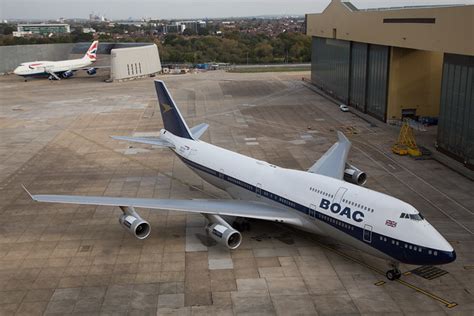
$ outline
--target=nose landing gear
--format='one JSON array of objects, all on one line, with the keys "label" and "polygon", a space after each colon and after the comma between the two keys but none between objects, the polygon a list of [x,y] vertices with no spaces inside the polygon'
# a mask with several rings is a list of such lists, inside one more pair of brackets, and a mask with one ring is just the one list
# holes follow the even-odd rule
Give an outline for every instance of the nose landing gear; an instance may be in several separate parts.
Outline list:
[{"label": "nose landing gear", "polygon": [[391,282],[392,281],[399,279],[401,276],[401,271],[397,269],[393,269],[386,272],[386,274],[387,280],[388,278]]}]

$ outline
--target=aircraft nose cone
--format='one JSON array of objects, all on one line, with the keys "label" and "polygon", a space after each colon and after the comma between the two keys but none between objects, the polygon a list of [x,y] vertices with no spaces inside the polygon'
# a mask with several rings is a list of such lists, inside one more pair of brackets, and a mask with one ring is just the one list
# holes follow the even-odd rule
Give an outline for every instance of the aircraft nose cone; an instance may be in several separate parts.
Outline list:
[{"label": "aircraft nose cone", "polygon": [[456,252],[454,250],[451,252],[447,252],[447,256],[446,254],[447,259],[447,263],[450,263],[456,260]]},{"label": "aircraft nose cone", "polygon": [[14,74],[18,74],[19,72],[19,68],[21,67],[16,67],[18,68],[15,68],[13,72]]},{"label": "aircraft nose cone", "polygon": [[456,253],[453,249],[452,251],[438,251],[438,257],[435,264],[447,264],[452,262],[456,260]]}]

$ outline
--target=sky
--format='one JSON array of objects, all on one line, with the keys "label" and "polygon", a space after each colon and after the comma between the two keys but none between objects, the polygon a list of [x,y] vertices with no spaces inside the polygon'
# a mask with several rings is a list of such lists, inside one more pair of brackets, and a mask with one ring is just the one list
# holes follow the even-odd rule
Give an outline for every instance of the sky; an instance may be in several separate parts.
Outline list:
[{"label": "sky", "polygon": [[[110,19],[146,18],[167,19],[231,17],[269,15],[289,15],[321,12],[331,0],[201,0],[63,0],[0,0],[0,20],[9,19],[57,19],[61,17],[68,18],[88,18],[90,13],[100,14]],[[416,5],[445,4],[474,4],[474,0],[354,0],[351,2],[359,8],[365,8]]]}]

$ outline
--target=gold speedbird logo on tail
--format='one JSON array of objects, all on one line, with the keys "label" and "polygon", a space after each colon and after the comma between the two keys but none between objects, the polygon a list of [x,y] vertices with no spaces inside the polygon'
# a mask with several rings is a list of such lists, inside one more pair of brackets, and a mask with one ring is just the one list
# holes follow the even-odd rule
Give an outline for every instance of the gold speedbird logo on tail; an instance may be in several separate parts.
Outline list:
[{"label": "gold speedbird logo on tail", "polygon": [[173,109],[172,108],[170,105],[169,105],[165,103],[160,103],[160,107],[162,108],[162,112],[165,113]]}]

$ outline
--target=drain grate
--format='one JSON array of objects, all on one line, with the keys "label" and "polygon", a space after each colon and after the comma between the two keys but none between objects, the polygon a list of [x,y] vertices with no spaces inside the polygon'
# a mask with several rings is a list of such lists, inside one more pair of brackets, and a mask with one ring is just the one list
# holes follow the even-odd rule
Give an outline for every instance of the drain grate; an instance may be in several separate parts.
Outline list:
[{"label": "drain grate", "polygon": [[87,252],[91,251],[92,247],[91,245],[84,245],[80,247],[79,252]]},{"label": "drain grate", "polygon": [[442,276],[448,273],[448,272],[444,270],[434,266],[422,266],[410,271],[414,274],[429,280],[432,280]]}]

